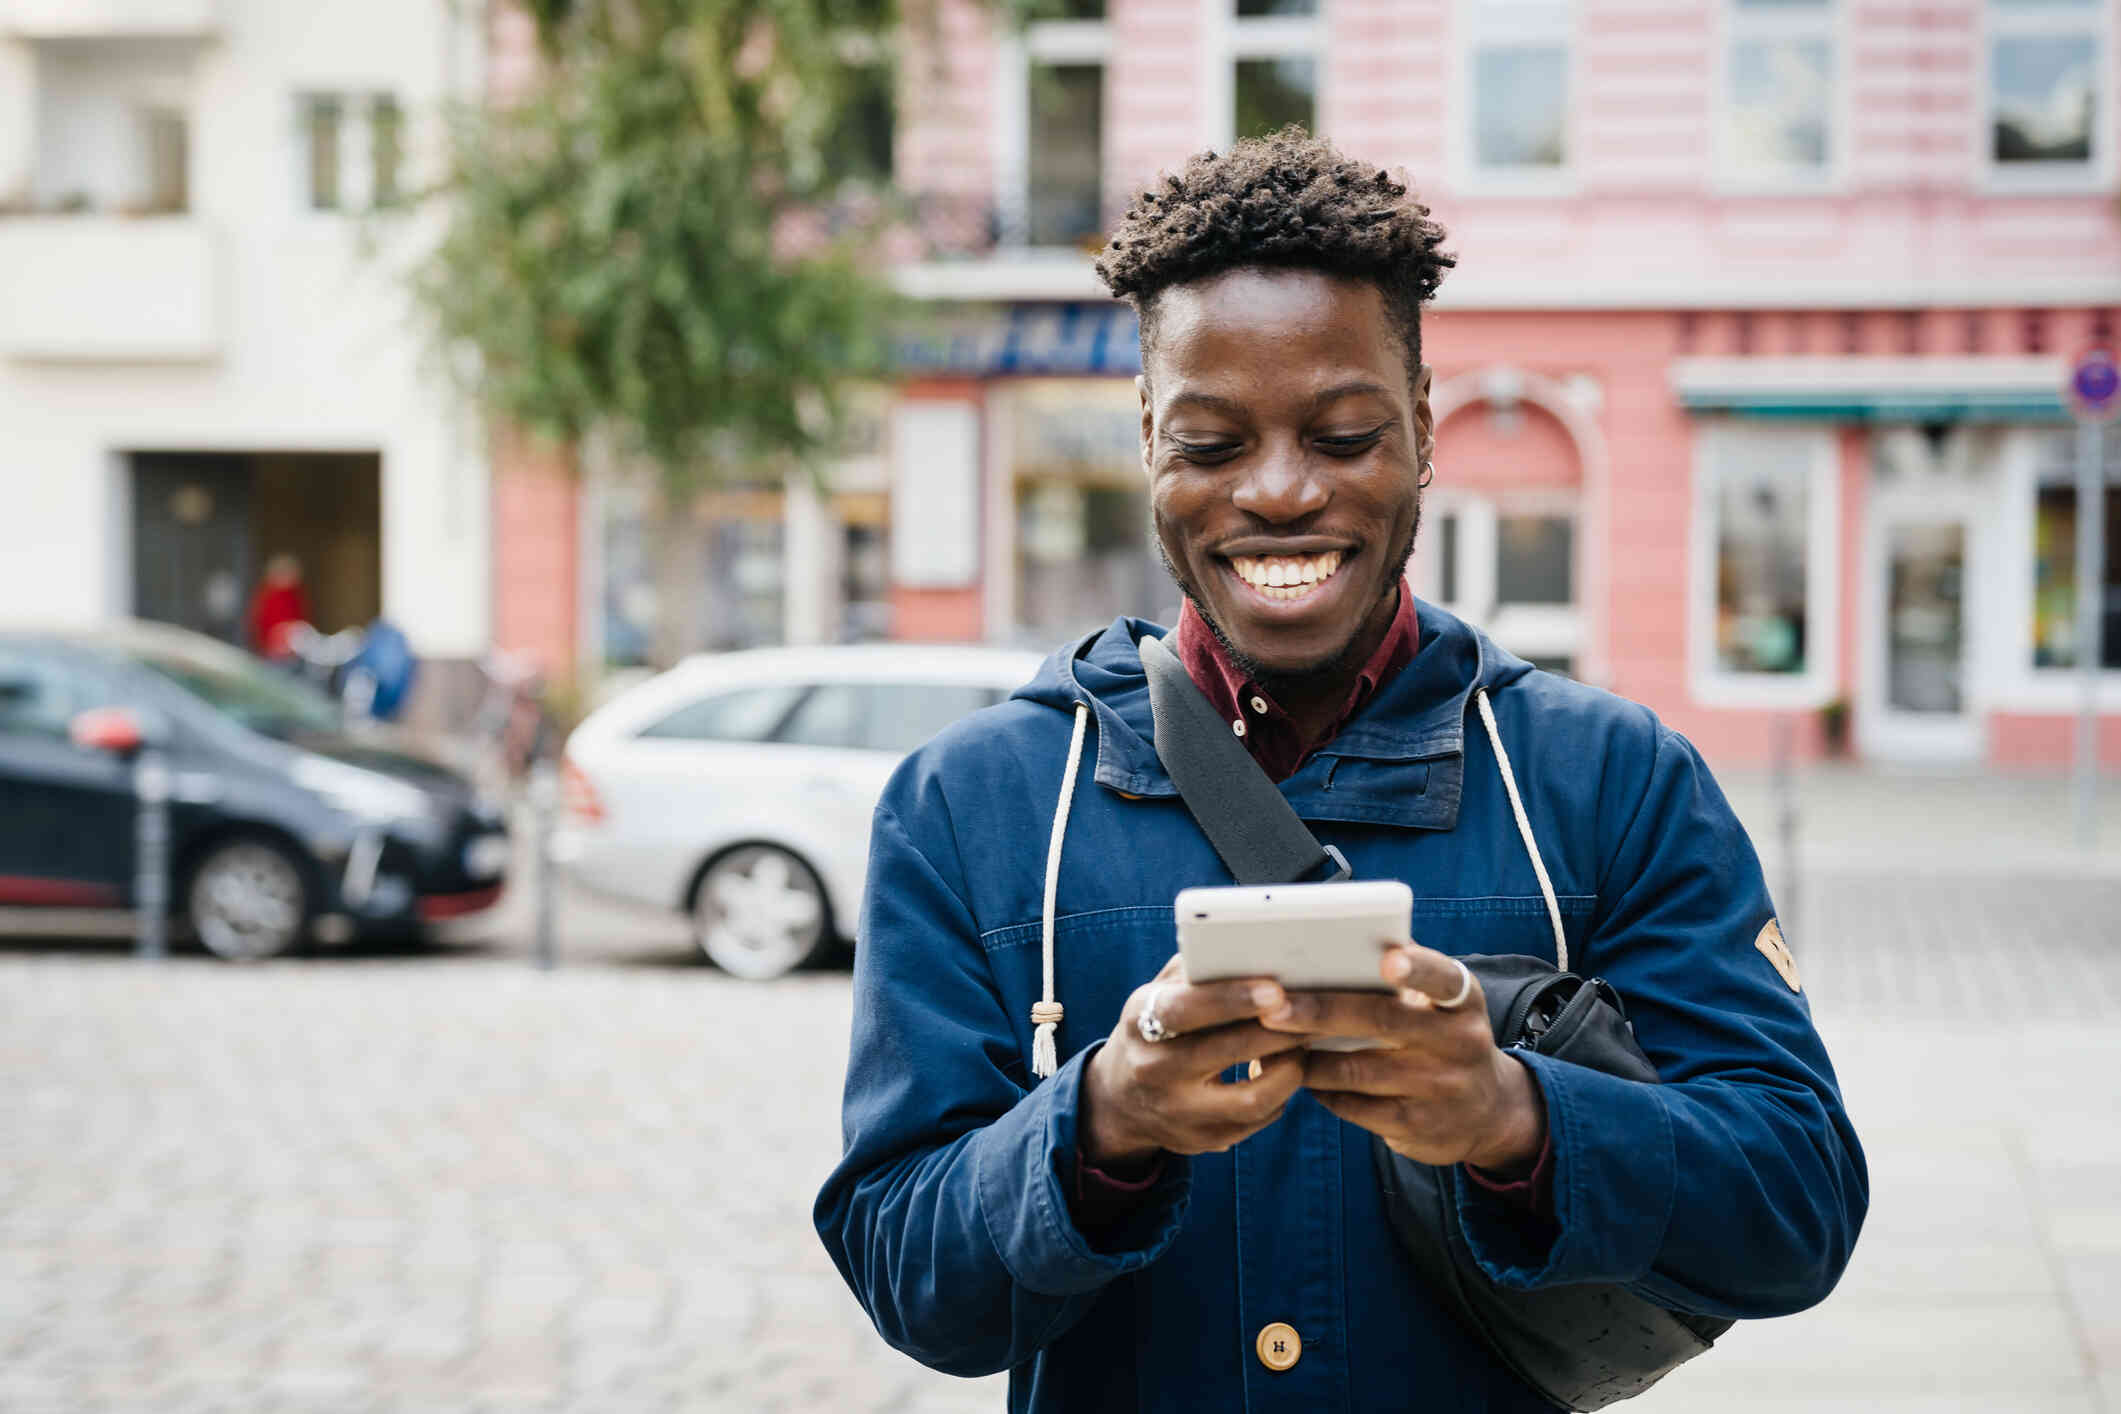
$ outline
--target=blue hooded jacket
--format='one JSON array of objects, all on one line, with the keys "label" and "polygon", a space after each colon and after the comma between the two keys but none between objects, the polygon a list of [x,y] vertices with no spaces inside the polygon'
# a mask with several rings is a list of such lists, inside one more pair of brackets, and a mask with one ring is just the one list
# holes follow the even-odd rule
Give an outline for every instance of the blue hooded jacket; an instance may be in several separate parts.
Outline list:
[{"label": "blue hooded jacket", "polygon": [[[1174,893],[1231,880],[1157,759],[1138,640],[1162,629],[1125,617],[1052,658],[1011,700],[957,723],[905,761],[878,804],[858,943],[842,1161],[823,1186],[813,1216],[834,1261],[886,1340],[934,1369],[971,1376],[1008,1369],[1014,1411],[1530,1411],[1548,1408],[1431,1299],[1387,1229],[1367,1134],[1298,1091],[1279,1120],[1226,1153],[1168,1159],[1151,1195],[1120,1229],[1093,1241],[1072,1222],[1062,1168],[1073,1160],[1082,1068],[1129,998],[1175,951]],[[1821,1301],[1843,1271],[1867,1208],[1867,1169],[1807,1003],[1761,938],[1774,912],[1753,848],[1696,751],[1643,706],[1535,669],[1436,607],[1418,603],[1418,654],[1280,789],[1320,839],[1345,853],[1356,878],[1404,880],[1414,891],[1414,938],[1449,954],[1516,952],[1555,959],[1550,918],[1472,695],[1485,687],[1560,909],[1573,970],[1614,983],[1664,1084],[1636,1083],[1533,1055],[1553,1143],[1553,1220],[1537,1218],[1456,1175],[1456,1196],[1474,1251],[1495,1280],[1514,1285],[1619,1282],[1669,1306],[1735,1318],[1787,1314]],[[1032,1006],[1040,1000],[1046,863],[1079,703],[1089,727],[1065,825],[1053,922],[1059,1072],[1034,1077]],[[1301,1358],[1275,1373],[1254,1352],[1259,1330],[1279,1321],[1298,1332]]]}]

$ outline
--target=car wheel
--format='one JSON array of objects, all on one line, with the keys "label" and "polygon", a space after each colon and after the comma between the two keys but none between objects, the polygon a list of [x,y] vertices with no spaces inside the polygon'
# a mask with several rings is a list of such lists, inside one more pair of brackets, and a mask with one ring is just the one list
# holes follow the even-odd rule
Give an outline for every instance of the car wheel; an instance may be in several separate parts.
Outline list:
[{"label": "car wheel", "polygon": [[219,846],[204,859],[192,877],[187,899],[189,920],[199,941],[218,957],[234,961],[260,960],[284,953],[301,939],[308,912],[307,890],[300,865],[284,849],[260,840],[241,840]]},{"label": "car wheel", "polygon": [[781,976],[812,960],[829,945],[830,935],[823,887],[812,869],[792,852],[773,845],[745,845],[718,857],[704,872],[694,893],[693,912],[696,940],[705,955],[729,974],[748,980],[765,980]]}]

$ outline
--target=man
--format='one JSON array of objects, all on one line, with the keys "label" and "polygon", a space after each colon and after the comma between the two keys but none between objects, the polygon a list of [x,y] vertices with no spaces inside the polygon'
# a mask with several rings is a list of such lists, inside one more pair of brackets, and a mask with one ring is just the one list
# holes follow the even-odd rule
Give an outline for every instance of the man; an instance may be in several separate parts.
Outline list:
[{"label": "man", "polygon": [[[1844,1267],[1867,1205],[1866,1171],[1750,845],[1698,755],[1643,707],[1538,671],[1410,593],[1402,578],[1431,469],[1433,422],[1418,317],[1447,265],[1440,231],[1402,184],[1294,131],[1199,158],[1140,201],[1108,245],[1099,273],[1142,317],[1142,447],[1159,545],[1187,600],[1173,641],[1179,658],[1307,824],[1363,877],[1404,879],[1415,892],[1412,939],[1380,964],[1397,994],[1287,994],[1269,979],[1189,987],[1173,961],[1175,891],[1230,880],[1158,762],[1138,642],[1159,628],[1126,618],[1054,657],[1010,702],[954,726],[904,763],[878,807],[857,957],[843,1160],[818,1197],[816,1220],[833,1258],[887,1340],[936,1369],[967,1374],[1010,1369],[1012,1410],[1532,1410],[1545,1408],[1433,1299],[1391,1237],[1369,1154],[1373,1136],[1450,1173],[1470,1242],[1503,1284],[1622,1283],[1671,1307],[1735,1317],[1788,1313],[1822,1300]],[[1479,997],[1465,998],[1452,954],[1517,952],[1554,959],[1560,926],[1574,969],[1614,983],[1664,1084],[1642,1084],[1494,1046]],[[1551,912],[1478,709],[1477,687],[1491,705],[1555,899]],[[1384,1036],[1387,1050],[1310,1053],[1308,1036]]]}]

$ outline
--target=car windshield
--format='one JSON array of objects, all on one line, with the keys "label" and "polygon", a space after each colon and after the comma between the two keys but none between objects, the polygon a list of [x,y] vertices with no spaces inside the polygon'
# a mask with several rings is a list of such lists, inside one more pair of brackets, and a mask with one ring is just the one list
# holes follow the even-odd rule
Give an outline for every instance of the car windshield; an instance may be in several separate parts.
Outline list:
[{"label": "car windshield", "polygon": [[337,705],[327,695],[281,671],[233,650],[221,652],[187,646],[134,644],[127,647],[126,657],[181,687],[221,713],[253,731],[284,740],[339,731],[343,726]]}]

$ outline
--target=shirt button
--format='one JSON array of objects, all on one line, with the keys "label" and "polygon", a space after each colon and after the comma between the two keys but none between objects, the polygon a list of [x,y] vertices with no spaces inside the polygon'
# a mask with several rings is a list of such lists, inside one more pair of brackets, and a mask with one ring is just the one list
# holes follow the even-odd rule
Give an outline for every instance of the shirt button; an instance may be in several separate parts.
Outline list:
[{"label": "shirt button", "polygon": [[1250,700],[1250,706],[1255,713],[1265,715],[1268,710],[1268,705],[1262,696],[1255,695]]},{"label": "shirt button", "polygon": [[1242,718],[1233,719],[1231,724],[1234,735],[1240,738],[1244,737],[1247,732],[1247,728]]},{"label": "shirt button", "polygon": [[1258,1358],[1269,1369],[1278,1372],[1286,1371],[1297,1363],[1301,1354],[1301,1340],[1297,1332],[1288,1323],[1276,1322],[1263,1327],[1259,1332],[1256,1343]]}]

